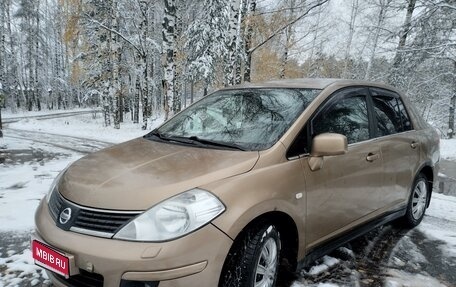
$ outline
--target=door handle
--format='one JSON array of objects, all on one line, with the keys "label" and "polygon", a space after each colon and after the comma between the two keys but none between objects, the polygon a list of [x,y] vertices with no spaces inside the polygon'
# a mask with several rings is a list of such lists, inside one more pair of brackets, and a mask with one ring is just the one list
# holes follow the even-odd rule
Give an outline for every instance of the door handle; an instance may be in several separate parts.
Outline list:
[{"label": "door handle", "polygon": [[412,149],[416,149],[419,145],[419,143],[414,141],[410,144],[410,145]]},{"label": "door handle", "polygon": [[368,162],[372,162],[378,159],[379,159],[380,155],[379,154],[369,153],[366,158],[366,159]]}]

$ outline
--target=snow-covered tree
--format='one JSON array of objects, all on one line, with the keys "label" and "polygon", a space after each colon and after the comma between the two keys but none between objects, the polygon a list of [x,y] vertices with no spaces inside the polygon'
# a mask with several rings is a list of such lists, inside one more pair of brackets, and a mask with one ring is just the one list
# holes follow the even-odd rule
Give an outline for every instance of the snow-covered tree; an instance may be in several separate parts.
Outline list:
[{"label": "snow-covered tree", "polygon": [[176,66],[174,57],[175,55],[175,38],[176,8],[176,0],[164,0],[164,10],[162,36],[163,34],[163,51],[164,63],[163,67],[164,73],[163,83],[164,101],[164,105],[165,119],[169,119],[168,118],[173,107],[173,101],[175,97],[175,80]]},{"label": "snow-covered tree", "polygon": [[[228,6],[226,0],[204,0],[204,6],[205,12],[201,11],[200,15],[189,28],[187,32],[188,38],[186,47],[192,51],[192,55],[189,59],[189,70],[193,79],[199,80],[203,81],[204,85],[208,85],[215,80],[217,66],[222,63],[223,55],[228,55],[229,62],[232,63],[234,55],[233,50],[235,50],[236,38],[234,28],[230,26],[230,33],[229,42],[227,40],[228,32]],[[228,82],[225,84],[233,84],[233,75],[232,71],[224,69],[227,73]],[[230,46],[228,50],[226,46],[227,41]]]}]

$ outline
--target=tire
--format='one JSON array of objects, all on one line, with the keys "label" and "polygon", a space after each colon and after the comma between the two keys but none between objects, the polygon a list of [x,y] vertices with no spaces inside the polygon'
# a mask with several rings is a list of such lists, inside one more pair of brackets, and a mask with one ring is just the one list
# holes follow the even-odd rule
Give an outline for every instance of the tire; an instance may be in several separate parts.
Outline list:
[{"label": "tire", "polygon": [[263,225],[259,228],[250,229],[238,240],[234,244],[226,260],[219,283],[219,287],[272,287],[276,286],[279,268],[279,262],[281,251],[281,242],[279,233],[276,226],[267,224],[269,225]]},{"label": "tire", "polygon": [[425,175],[419,174],[413,183],[411,192],[405,216],[403,218],[403,222],[406,227],[412,228],[420,224],[425,214],[425,211],[427,207],[428,200],[430,193],[429,183]]}]

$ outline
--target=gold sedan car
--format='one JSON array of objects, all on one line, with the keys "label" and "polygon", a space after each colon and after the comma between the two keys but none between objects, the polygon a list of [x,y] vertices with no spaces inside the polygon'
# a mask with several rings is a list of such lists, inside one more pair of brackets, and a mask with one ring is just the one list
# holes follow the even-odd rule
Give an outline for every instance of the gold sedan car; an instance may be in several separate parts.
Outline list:
[{"label": "gold sedan car", "polygon": [[35,263],[49,270],[49,276],[55,286],[168,287],[276,286],[285,270],[292,271],[379,225],[397,219],[412,228],[420,223],[429,204],[434,181],[437,177],[439,158],[439,135],[415,111],[407,99],[391,86],[368,82],[328,79],[299,79],[227,88],[216,92],[200,100],[145,136],[89,155],[75,162],[58,176],[36,213],[36,229],[32,237],[32,251]]}]

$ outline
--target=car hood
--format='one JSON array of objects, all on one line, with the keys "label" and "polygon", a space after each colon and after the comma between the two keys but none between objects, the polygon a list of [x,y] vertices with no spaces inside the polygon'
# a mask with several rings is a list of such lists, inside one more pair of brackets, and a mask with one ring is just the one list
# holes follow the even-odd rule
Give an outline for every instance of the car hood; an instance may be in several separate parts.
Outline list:
[{"label": "car hood", "polygon": [[225,178],[247,172],[252,169],[259,157],[259,152],[249,152],[200,148],[152,141],[140,138],[108,148],[84,157],[71,165],[63,175],[58,185],[59,192],[68,200],[80,205],[105,209],[126,210],[144,210],[172,196],[193,188],[200,186]]}]

